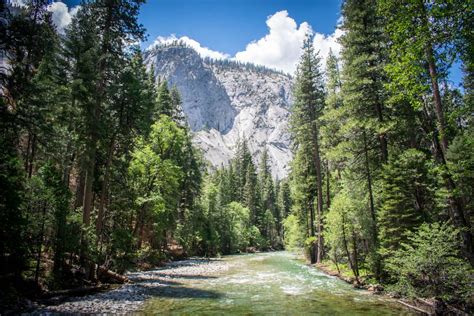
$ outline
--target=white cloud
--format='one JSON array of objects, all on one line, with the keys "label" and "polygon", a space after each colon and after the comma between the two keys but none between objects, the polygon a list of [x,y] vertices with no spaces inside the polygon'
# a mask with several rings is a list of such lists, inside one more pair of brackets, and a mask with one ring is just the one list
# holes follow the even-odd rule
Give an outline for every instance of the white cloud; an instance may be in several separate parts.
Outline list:
[{"label": "white cloud", "polygon": [[174,35],[166,37],[159,36],[155,41],[149,48],[150,49],[158,45],[163,44],[169,44],[176,41],[180,41],[186,44],[191,47],[202,57],[209,57],[215,59],[226,59],[230,58],[230,55],[217,51],[215,51],[203,46],[198,42],[186,36],[181,36],[183,37],[178,38]]},{"label": "white cloud", "polygon": [[48,9],[52,14],[52,18],[53,22],[57,28],[60,33],[63,33],[65,28],[71,23],[72,17],[76,14],[80,7],[81,6],[76,6],[70,9],[68,7],[64,2],[59,1],[51,3],[48,7]]},{"label": "white cloud", "polygon": [[292,74],[296,67],[296,63],[301,54],[301,47],[306,33],[311,32],[311,28],[309,24],[304,22],[298,26],[294,19],[288,16],[288,11],[280,11],[269,17],[266,22],[270,32],[262,38],[247,45],[245,50],[237,53],[235,59],[241,61],[259,64],[272,68],[276,68]]},{"label": "white cloud", "polygon": [[280,70],[291,74],[295,71],[301,55],[303,42],[307,33],[311,32],[314,36],[314,44],[315,50],[319,52],[323,69],[325,68],[326,61],[330,50],[338,57],[340,53],[341,47],[337,40],[344,32],[338,28],[332,34],[328,35],[323,34],[313,31],[309,23],[305,22],[298,25],[294,19],[290,17],[287,11],[283,10],[276,13],[268,17],[266,23],[269,30],[267,34],[259,40],[253,41],[246,46],[245,50],[239,52],[232,58],[227,54],[204,47],[198,42],[186,36],[178,38],[174,35],[166,37],[158,37],[150,47],[151,48],[157,45],[173,42],[179,40],[184,42],[196,50],[202,57],[209,57],[217,59],[231,59],[243,62],[253,63]]},{"label": "white cloud", "polygon": [[[249,43],[244,51],[238,52],[235,57],[236,60],[254,63],[281,70],[291,74],[295,71],[302,52],[301,48],[305,37],[307,33],[313,32],[311,27],[307,22],[303,22],[298,26],[295,20],[288,15],[288,11],[280,11],[269,17],[266,22],[269,29],[269,33],[259,40]],[[337,42],[337,38],[343,33],[339,28],[332,35],[325,35],[320,33],[314,32],[314,46],[316,50],[320,52],[323,67],[324,69],[326,61],[330,48],[338,57],[340,50],[340,46]]]},{"label": "white cloud", "polygon": [[319,33],[314,33],[314,40],[313,45],[316,51],[319,51],[319,55],[321,58],[321,64],[324,70],[326,66],[327,57],[329,56],[330,49],[333,53],[338,57],[340,56],[341,46],[337,41],[338,39],[344,32],[340,29],[336,29],[333,34],[327,36],[323,34]]}]

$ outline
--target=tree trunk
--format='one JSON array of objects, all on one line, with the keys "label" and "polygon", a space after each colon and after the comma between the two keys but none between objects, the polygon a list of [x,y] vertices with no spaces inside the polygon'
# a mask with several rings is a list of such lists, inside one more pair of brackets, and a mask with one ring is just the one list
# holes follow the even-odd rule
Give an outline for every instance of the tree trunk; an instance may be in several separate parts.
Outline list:
[{"label": "tree trunk", "polygon": [[367,138],[365,130],[363,132],[364,149],[365,157],[365,165],[367,180],[367,184],[369,196],[369,200],[370,212],[372,222],[371,227],[371,241],[372,243],[371,248],[374,261],[374,273],[376,278],[378,279],[380,275],[380,261],[377,254],[378,240],[377,221],[375,208],[374,203],[372,183],[372,177],[371,173],[368,153],[368,149]]},{"label": "tree trunk", "polygon": [[352,228],[352,234],[353,252],[353,265],[354,263],[353,271],[357,282],[359,282],[359,278],[358,259],[357,238],[357,237],[355,233],[354,228]]},{"label": "tree trunk", "polygon": [[347,239],[346,235],[345,218],[343,214],[342,219],[342,239],[345,252],[349,262],[349,265],[354,275],[357,275],[357,270],[355,269],[355,265],[352,259],[351,253],[349,251]]},{"label": "tree trunk", "polygon": [[83,223],[86,227],[90,225],[90,220],[92,207],[93,193],[93,186],[95,167],[96,148],[90,148],[91,152],[89,156],[88,166],[87,166],[86,170],[84,186],[83,209]]},{"label": "tree trunk", "polygon": [[319,143],[317,127],[314,127],[313,132],[313,158],[316,171],[317,183],[317,230],[318,234],[317,239],[318,250],[317,255],[317,263],[321,263],[324,255],[323,251],[324,243],[322,235],[323,227],[322,219],[323,209],[323,203],[322,180],[321,164]]},{"label": "tree trunk", "polygon": [[[315,235],[314,222],[314,201],[310,198],[308,201],[310,213],[310,220],[309,225],[310,233],[310,237],[314,237]],[[312,264],[316,263],[317,259],[317,253],[316,255],[317,248],[316,244],[311,244],[310,246],[309,244],[310,256],[310,261]]]},{"label": "tree trunk", "polygon": [[435,63],[433,49],[430,43],[425,49],[426,59],[427,59],[429,72],[433,94],[434,108],[437,120],[437,126],[439,131],[439,135],[440,141],[443,157],[445,159],[448,147],[448,140],[446,134],[446,124],[439,88],[436,65]]},{"label": "tree trunk", "polygon": [[[451,209],[451,216],[455,225],[464,229],[461,234],[463,241],[463,251],[465,255],[474,267],[474,250],[473,239],[470,226],[465,217],[462,204],[454,195],[454,193],[456,186],[446,166],[446,156],[449,144],[448,141],[446,124],[439,87],[437,70],[432,43],[428,41],[425,48],[425,57],[428,64],[429,75],[431,80],[431,85],[433,93],[434,111],[436,116],[439,135],[439,142],[441,151],[439,154],[446,169],[444,180],[449,193],[448,201]],[[427,18],[425,6],[423,2],[421,2],[423,21],[427,27],[429,26],[429,22]]]},{"label": "tree trunk", "polygon": [[370,168],[368,152],[368,147],[366,133],[364,129],[363,134],[364,147],[365,161],[365,166],[366,172],[367,182],[369,197],[369,203],[371,219],[372,221],[371,234],[373,245],[372,244],[373,248],[376,244],[377,238],[376,219],[376,215],[374,203],[372,184],[372,178]]},{"label": "tree trunk", "polygon": [[32,177],[34,161],[35,156],[36,152],[36,146],[37,148],[36,142],[37,144],[37,139],[36,134],[33,134],[33,137],[31,147],[31,155],[29,163],[28,174],[28,178],[30,178]]},{"label": "tree trunk", "polygon": [[76,186],[75,201],[75,205],[74,203],[75,208],[79,208],[83,206],[84,193],[85,183],[85,172],[85,168],[81,168],[78,179],[76,181]]},{"label": "tree trunk", "polygon": [[326,161],[326,201],[327,205],[326,209],[329,210],[331,204],[330,191],[330,176],[329,163],[330,162]]},{"label": "tree trunk", "polygon": [[308,202],[309,203],[310,215],[310,221],[309,225],[310,231],[310,237],[315,236],[314,223],[314,203],[310,198]]},{"label": "tree trunk", "polygon": [[42,220],[40,236],[39,238],[37,250],[37,256],[35,272],[35,282],[38,283],[39,277],[40,267],[42,252],[42,247],[44,236],[45,225],[46,217],[45,219],[46,210],[46,206],[45,202],[43,202],[42,209]]},{"label": "tree trunk", "polygon": [[108,187],[110,175],[110,167],[112,162],[113,156],[113,151],[115,143],[115,134],[114,134],[111,141],[109,146],[107,155],[107,159],[104,172],[104,177],[101,188],[101,193],[98,210],[98,215],[96,223],[96,231],[98,243],[100,240],[103,226],[104,214],[104,210],[108,194]]}]

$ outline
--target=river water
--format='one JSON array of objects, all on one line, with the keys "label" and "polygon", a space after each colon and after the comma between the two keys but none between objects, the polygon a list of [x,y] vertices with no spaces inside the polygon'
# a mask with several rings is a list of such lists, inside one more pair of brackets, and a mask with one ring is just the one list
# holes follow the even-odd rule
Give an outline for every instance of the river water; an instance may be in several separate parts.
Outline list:
[{"label": "river water", "polygon": [[[346,283],[334,277],[329,276],[313,267],[308,266],[294,255],[288,252],[276,252],[228,256],[209,265],[212,271],[204,273],[196,273],[186,267],[180,268],[170,275],[165,275],[166,290],[156,291],[151,298],[146,301],[142,310],[147,314],[226,315],[266,315],[270,314],[301,315],[411,315],[410,312],[391,300],[360,290],[356,290]],[[214,264],[221,268],[212,270]]]}]

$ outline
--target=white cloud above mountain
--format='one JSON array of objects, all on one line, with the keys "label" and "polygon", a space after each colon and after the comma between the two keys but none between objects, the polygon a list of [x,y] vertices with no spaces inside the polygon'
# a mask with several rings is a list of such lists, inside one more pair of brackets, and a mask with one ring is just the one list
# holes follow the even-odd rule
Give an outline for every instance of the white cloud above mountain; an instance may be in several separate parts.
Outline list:
[{"label": "white cloud above mountain", "polygon": [[340,52],[340,44],[336,41],[342,34],[342,30],[336,29],[333,34],[327,35],[313,31],[308,22],[302,22],[299,26],[294,19],[290,17],[287,11],[283,10],[275,13],[267,18],[266,23],[268,27],[268,33],[263,37],[257,40],[250,42],[243,51],[237,52],[233,58],[225,53],[213,50],[207,47],[203,47],[200,43],[186,36],[180,37],[173,35],[166,37],[158,37],[150,47],[164,43],[170,43],[178,40],[187,44],[193,48],[203,57],[209,57],[217,59],[231,59],[243,62],[247,62],[261,65],[293,74],[296,69],[302,50],[303,41],[308,32],[312,32],[314,36],[314,46],[316,51],[319,51],[323,68],[330,50],[338,56]]},{"label": "white cloud above mountain", "polygon": [[160,36],[153,42],[148,49],[150,49],[158,45],[163,44],[169,44],[178,41],[182,42],[191,47],[202,57],[207,57],[215,59],[227,59],[231,56],[228,54],[217,51],[215,51],[203,46],[198,42],[186,36],[178,37],[174,34],[166,37]]},{"label": "white cloud above mountain", "polygon": [[276,13],[268,17],[266,23],[269,30],[267,34],[262,38],[247,45],[245,50],[237,53],[235,59],[241,61],[250,62],[281,70],[291,74],[296,70],[297,64],[302,52],[302,47],[304,39],[307,33],[311,32],[314,36],[314,47],[320,54],[322,61],[323,69],[330,50],[332,50],[334,54],[339,55],[340,49],[340,44],[336,41],[342,34],[341,29],[336,29],[334,33],[330,35],[321,34],[313,31],[309,23],[305,22],[298,25],[294,19],[290,17],[287,11],[283,10]]},{"label": "white cloud above mountain", "polygon": [[260,39],[252,42],[247,45],[244,51],[239,52],[235,55],[235,59],[239,61],[250,62],[260,64],[268,67],[282,70],[289,73],[294,72],[296,62],[300,56],[302,43],[307,33],[312,31],[310,26],[307,22],[303,22],[298,26],[294,19],[288,16],[288,11],[280,11],[267,18],[266,23],[269,31],[267,35]]}]

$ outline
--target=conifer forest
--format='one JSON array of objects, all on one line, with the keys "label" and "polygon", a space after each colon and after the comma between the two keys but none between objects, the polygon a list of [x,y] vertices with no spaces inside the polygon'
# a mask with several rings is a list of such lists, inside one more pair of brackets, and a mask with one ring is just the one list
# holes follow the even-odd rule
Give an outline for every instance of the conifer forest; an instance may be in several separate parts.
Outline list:
[{"label": "conifer forest", "polygon": [[[186,102],[196,90],[184,91],[176,77],[168,76],[166,67],[157,67],[141,44],[149,32],[138,19],[146,0],[83,0],[65,29],[58,29],[50,9],[51,0],[28,0],[17,6],[5,0],[1,1],[0,55],[0,313],[76,313],[223,314],[409,315],[427,309],[434,314],[468,315],[474,311],[474,1],[458,0],[343,0],[340,9],[340,52],[331,51],[323,59],[310,30],[305,35],[294,75],[255,64],[202,58],[205,71],[223,71],[241,72],[291,81],[286,135],[291,144],[286,176],[275,176],[278,162],[274,147],[255,147],[247,130],[234,137],[228,160],[214,165],[205,158],[211,155],[194,141],[197,130],[188,122],[194,113]],[[142,299],[129,299],[123,306],[109,297],[141,285]],[[204,130],[224,135],[233,125],[206,126]],[[161,47],[167,51],[193,49],[180,42]],[[454,85],[449,74],[455,66],[462,72],[460,83]],[[107,307],[91,307],[92,300],[112,300]],[[364,291],[375,293],[359,302],[350,298]],[[293,302],[287,311],[278,304],[286,300]],[[284,284],[292,284],[301,290],[291,292]],[[342,297],[331,291],[332,286],[345,293]],[[217,116],[229,110],[222,108],[210,114]],[[325,304],[312,301],[320,295]],[[254,97],[248,90],[242,99]],[[51,303],[59,294],[62,300]]]}]

